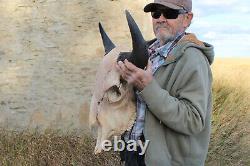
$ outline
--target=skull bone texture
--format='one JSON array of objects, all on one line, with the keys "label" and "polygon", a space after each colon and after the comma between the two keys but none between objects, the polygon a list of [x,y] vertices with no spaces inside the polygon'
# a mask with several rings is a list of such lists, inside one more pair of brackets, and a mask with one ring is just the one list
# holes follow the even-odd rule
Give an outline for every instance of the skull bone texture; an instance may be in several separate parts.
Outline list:
[{"label": "skull bone texture", "polygon": [[147,43],[144,39],[137,25],[132,17],[128,11],[126,11],[126,16],[129,27],[131,33],[133,48],[131,52],[120,52],[122,51],[120,47],[116,47],[107,35],[104,30],[101,24],[99,22],[99,28],[103,42],[105,50],[105,55],[98,68],[96,76],[96,80],[91,101],[90,107],[89,122],[91,129],[96,127],[97,131],[97,138],[95,150],[95,154],[101,153],[102,149],[102,142],[109,139],[113,136],[119,136],[127,130],[130,130],[133,125],[136,118],[136,109],[135,102],[134,89],[132,85],[127,83],[121,76],[117,70],[115,66],[118,61],[123,61],[126,59],[138,67],[143,69],[147,64],[148,58]]}]

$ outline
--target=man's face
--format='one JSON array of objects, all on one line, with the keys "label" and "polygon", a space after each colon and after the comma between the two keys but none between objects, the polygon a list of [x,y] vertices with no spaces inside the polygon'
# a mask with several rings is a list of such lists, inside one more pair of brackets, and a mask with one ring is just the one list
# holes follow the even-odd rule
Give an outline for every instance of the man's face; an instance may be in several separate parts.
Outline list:
[{"label": "man's face", "polygon": [[153,27],[154,33],[157,39],[160,40],[161,45],[165,45],[163,44],[174,39],[177,34],[184,31],[185,29],[185,14],[179,14],[176,19],[168,19],[163,16],[163,14],[161,14],[159,18],[153,18],[152,16]]}]

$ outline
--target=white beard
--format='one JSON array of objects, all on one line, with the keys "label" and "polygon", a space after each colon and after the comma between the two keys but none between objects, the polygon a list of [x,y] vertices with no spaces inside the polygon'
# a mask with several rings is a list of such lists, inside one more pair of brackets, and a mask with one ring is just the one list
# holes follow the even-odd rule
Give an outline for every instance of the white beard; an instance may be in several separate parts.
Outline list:
[{"label": "white beard", "polygon": [[174,40],[175,36],[176,35],[170,34],[170,31],[172,31],[168,28],[164,26],[164,28],[167,30],[164,32],[160,33],[157,27],[156,30],[155,35],[158,40],[159,40],[162,45],[163,45],[168,42]]},{"label": "white beard", "polygon": [[162,45],[163,45],[173,40],[174,40],[174,36],[172,35],[164,35],[164,36],[159,34],[159,32],[156,36],[156,37],[160,42]]}]

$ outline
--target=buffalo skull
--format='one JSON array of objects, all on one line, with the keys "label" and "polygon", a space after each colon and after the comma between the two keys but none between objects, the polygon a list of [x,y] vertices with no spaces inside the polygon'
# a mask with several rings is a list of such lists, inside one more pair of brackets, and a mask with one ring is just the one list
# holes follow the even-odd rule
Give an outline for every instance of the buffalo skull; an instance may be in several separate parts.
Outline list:
[{"label": "buffalo skull", "polygon": [[97,140],[95,150],[95,154],[102,152],[102,144],[104,140],[110,139],[113,135],[119,136],[127,130],[130,130],[136,118],[136,110],[134,93],[133,86],[129,84],[124,80],[116,69],[115,64],[116,66],[117,61],[123,61],[126,59],[131,62],[138,67],[143,69],[147,65],[148,57],[147,44],[142,35],[137,25],[132,17],[128,11],[125,11],[127,20],[131,34],[133,46],[133,50],[130,52],[124,52],[121,47],[116,47],[107,35],[104,30],[101,24],[99,22],[99,28],[105,50],[105,55],[98,68],[96,76],[96,80],[90,106],[89,123],[91,128],[97,128]]}]

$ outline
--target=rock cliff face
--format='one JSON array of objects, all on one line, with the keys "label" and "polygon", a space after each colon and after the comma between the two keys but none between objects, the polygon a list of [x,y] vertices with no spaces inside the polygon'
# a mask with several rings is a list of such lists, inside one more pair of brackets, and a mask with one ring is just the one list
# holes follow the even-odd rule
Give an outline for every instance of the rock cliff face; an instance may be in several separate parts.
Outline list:
[{"label": "rock cliff face", "polygon": [[48,128],[57,128],[65,130],[80,129],[86,129],[89,103],[91,95],[96,69],[103,54],[103,49],[98,31],[98,21],[102,22],[106,30],[115,43],[131,46],[129,31],[126,24],[124,10],[128,8],[141,28],[146,39],[152,38],[151,22],[149,15],[143,12],[144,5],[150,1],[142,0],[119,0],[115,1],[103,0],[1,0],[0,3],[1,22],[0,27],[0,127],[11,129],[37,128],[41,130]]}]

